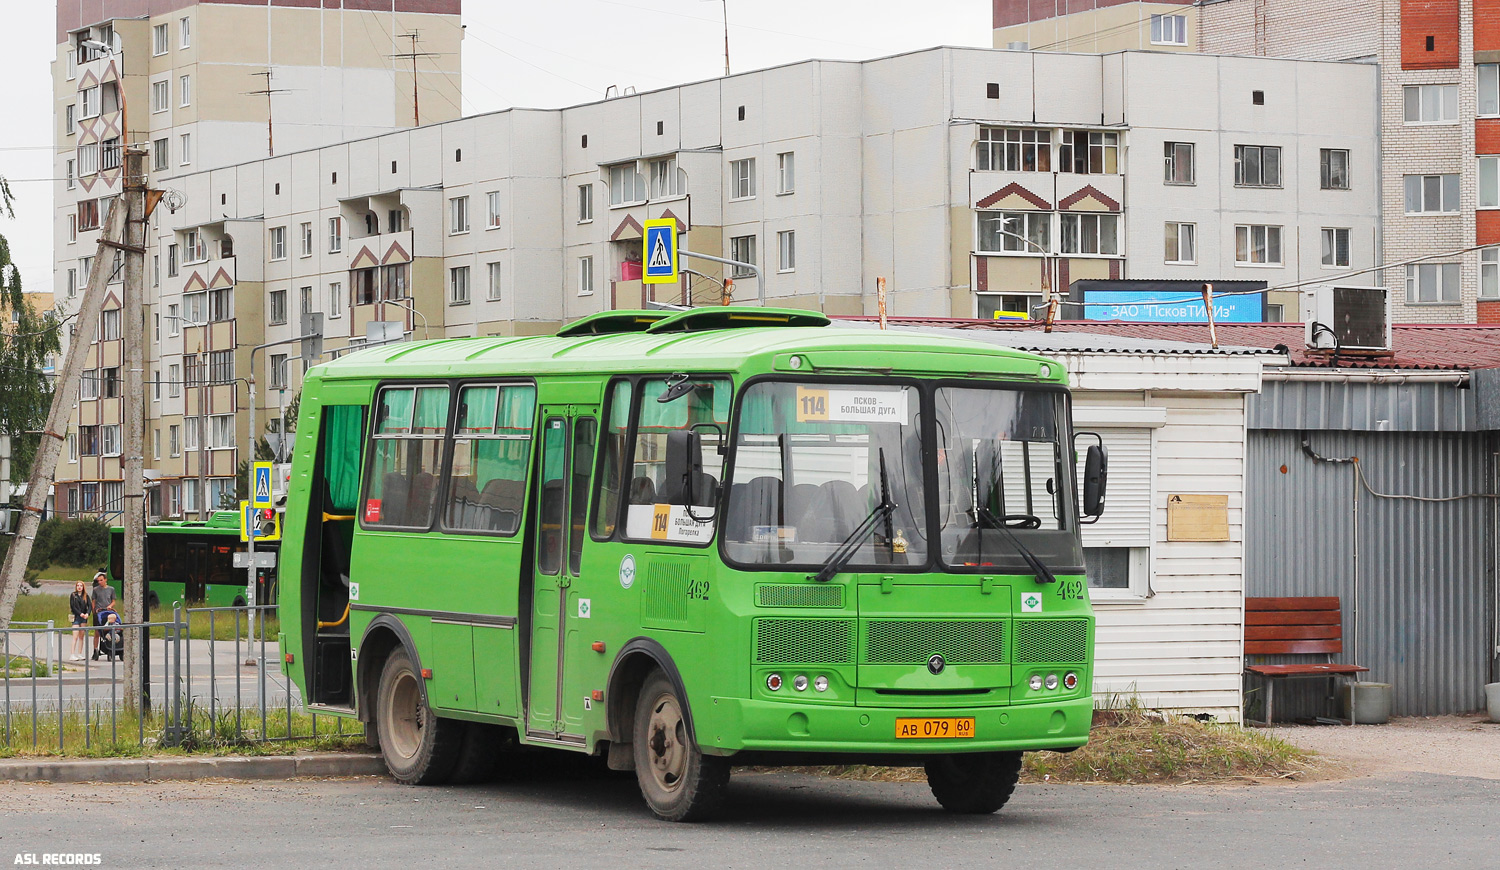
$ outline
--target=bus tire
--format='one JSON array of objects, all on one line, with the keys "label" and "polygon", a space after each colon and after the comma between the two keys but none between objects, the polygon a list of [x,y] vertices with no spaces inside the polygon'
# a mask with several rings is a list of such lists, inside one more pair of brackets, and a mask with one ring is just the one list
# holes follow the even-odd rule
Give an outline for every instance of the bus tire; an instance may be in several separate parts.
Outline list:
[{"label": "bus tire", "polygon": [[463,729],[463,733],[453,773],[449,782],[456,785],[473,784],[489,782],[497,776],[502,755],[508,744],[507,729],[502,726],[478,722],[459,723]]},{"label": "bus tire", "polygon": [[393,777],[408,785],[440,784],[448,780],[456,764],[463,734],[463,723],[439,717],[427,707],[422,679],[405,648],[398,648],[392,651],[383,666],[377,696],[376,719],[382,755]]},{"label": "bus tire", "polygon": [[730,766],[726,758],[703,755],[690,733],[685,713],[687,704],[661,670],[655,670],[644,680],[635,712],[632,742],[638,783],[647,805],[656,816],[667,821],[699,821],[711,815],[722,802],[730,776]]},{"label": "bus tire", "polygon": [[149,591],[147,597],[147,601],[148,611],[161,607],[158,595],[155,591]]},{"label": "bus tire", "polygon": [[929,758],[925,763],[926,776],[932,793],[942,807],[949,812],[964,814],[988,814],[996,812],[1010,799],[1018,780],[1022,764],[1022,752],[999,752],[995,753],[946,755]]}]

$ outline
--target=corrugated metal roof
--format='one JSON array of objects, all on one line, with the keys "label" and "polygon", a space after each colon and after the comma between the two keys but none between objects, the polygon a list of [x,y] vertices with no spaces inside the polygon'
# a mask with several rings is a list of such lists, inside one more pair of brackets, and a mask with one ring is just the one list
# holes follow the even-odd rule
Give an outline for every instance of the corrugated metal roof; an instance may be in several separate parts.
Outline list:
[{"label": "corrugated metal roof", "polygon": [[[952,334],[956,331],[968,332],[972,338],[1020,350],[1042,353],[1126,353],[1149,354],[1268,355],[1280,353],[1273,348],[1252,346],[1233,346],[1223,342],[1217,349],[1205,341],[1191,339],[1175,340],[1075,330],[1058,330],[1048,333],[1039,328],[992,328],[992,321],[925,318],[887,318],[893,331],[916,331],[931,334]],[[862,317],[836,320],[865,328],[875,328],[879,319]]]},{"label": "corrugated metal roof", "polygon": [[[1040,323],[943,318],[888,318],[891,324],[906,326],[941,326],[950,329],[1003,332],[1019,336],[1013,346],[1025,348],[1044,348],[1043,339],[1028,337],[1081,333],[1095,336],[1093,352],[1141,352],[1140,346],[1119,345],[1105,339],[1130,339],[1163,345],[1161,352],[1245,352],[1246,347],[1264,351],[1284,348],[1293,366],[1332,367],[1331,356],[1306,349],[1302,323],[1216,323],[1220,349],[1203,351],[1172,349],[1174,343],[1209,344],[1209,328],[1203,323],[1154,323],[1107,321],[1068,321],[1055,323],[1049,335]],[[1340,355],[1339,368],[1462,369],[1500,367],[1500,326],[1469,324],[1397,324],[1392,326],[1393,353],[1380,356]]]}]

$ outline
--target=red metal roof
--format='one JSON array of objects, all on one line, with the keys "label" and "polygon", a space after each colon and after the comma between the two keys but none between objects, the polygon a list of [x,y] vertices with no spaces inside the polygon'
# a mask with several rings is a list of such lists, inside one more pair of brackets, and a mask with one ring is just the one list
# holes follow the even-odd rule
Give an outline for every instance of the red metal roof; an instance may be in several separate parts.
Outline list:
[{"label": "red metal roof", "polygon": [[[1339,367],[1457,369],[1500,367],[1500,325],[1464,324],[1397,324],[1392,327],[1393,353],[1386,355],[1339,355]],[[1225,347],[1285,348],[1294,366],[1330,367],[1333,363],[1330,353],[1307,350],[1302,323],[1223,323],[1215,325],[1219,345]],[[1054,331],[1159,341],[1209,343],[1209,327],[1201,323],[1155,323],[1108,321],[1067,321],[1054,324]],[[1025,333],[1043,330],[1042,323],[948,318],[888,318],[891,324]]]}]

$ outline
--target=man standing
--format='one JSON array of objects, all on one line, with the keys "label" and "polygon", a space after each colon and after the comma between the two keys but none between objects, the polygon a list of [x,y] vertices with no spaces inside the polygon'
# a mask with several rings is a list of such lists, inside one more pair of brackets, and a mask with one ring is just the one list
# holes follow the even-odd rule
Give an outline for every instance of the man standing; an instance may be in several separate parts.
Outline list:
[{"label": "man standing", "polygon": [[[103,625],[106,617],[106,611],[113,611],[113,605],[116,598],[114,590],[108,585],[105,573],[101,571],[94,576],[94,585],[90,592],[96,625]],[[104,634],[104,630],[96,630],[95,647],[92,658],[96,661],[101,655],[100,645]]]}]

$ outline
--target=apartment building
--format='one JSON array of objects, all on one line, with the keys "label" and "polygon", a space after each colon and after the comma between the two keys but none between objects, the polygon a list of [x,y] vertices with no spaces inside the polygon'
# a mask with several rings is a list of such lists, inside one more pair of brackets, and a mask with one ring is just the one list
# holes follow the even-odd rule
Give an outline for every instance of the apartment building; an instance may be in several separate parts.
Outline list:
[{"label": "apartment building", "polygon": [[[1077,279],[1171,278],[1289,283],[1372,262],[1377,212],[1374,68],[1364,65],[1132,52],[1093,55],[940,48],[862,62],[810,61],[561,109],[500,111],[186,174],[171,182],[185,193],[185,206],[155,222],[149,331],[153,341],[147,463],[162,479],[164,516],[186,508],[170,494],[198,466],[182,460],[206,451],[210,494],[232,488],[236,445],[246,445],[248,346],[293,339],[320,314],[326,354],[387,335],[426,338],[545,333],[586,314],[653,303],[788,305],[844,315],[875,312],[877,279],[886,278],[890,313],[902,316],[983,317],[1036,310]],[[659,217],[678,220],[685,250],[756,264],[760,272],[684,258],[692,272],[675,286],[640,282],[642,225]],[[296,395],[307,360],[290,341],[255,356],[257,418],[268,422]]]},{"label": "apartment building", "polygon": [[[207,170],[459,116],[460,0],[391,0],[354,4],[270,3],[250,0],[59,0],[57,14],[57,52],[53,65],[56,128],[55,255],[58,302],[70,314],[94,268],[111,268],[113,278],[57,476],[58,510],[106,514],[120,510],[122,437],[120,276],[114,265],[94,263],[99,227],[120,189],[124,145],[147,148],[150,185],[168,192],[153,218],[153,233],[188,202],[183,181]],[[259,316],[230,317],[225,293],[213,294],[217,307],[159,303],[163,279],[210,256],[199,235],[149,252],[147,378],[154,422],[147,429],[147,475],[172,484],[150,487],[153,514],[174,515],[218,505],[241,457],[233,447],[249,441],[233,390],[248,365],[248,348],[260,343],[264,327]],[[189,378],[222,377],[221,388],[200,391]],[[402,53],[426,53],[417,75]],[[219,451],[196,450],[200,443],[229,446]],[[241,314],[260,310],[247,299]],[[209,498],[198,498],[200,475]],[[156,426],[163,406],[169,419]]]},{"label": "apartment building", "polygon": [[[1378,273],[1377,281],[1390,289],[1397,322],[1500,323],[1500,3],[1495,0],[1215,0],[1196,6],[1196,32],[1190,38],[1191,48],[1206,53],[1351,61],[1377,65],[1379,105],[1380,262],[1402,264]],[[1071,35],[1053,42],[1056,50],[1088,50],[1083,34],[1104,24],[1098,9],[1081,12],[1092,24],[1045,9],[1030,26],[1071,21]],[[996,6],[996,45],[1002,37],[1003,3]]]},{"label": "apartment building", "polygon": [[1089,52],[1103,53],[1126,50],[1195,51],[1198,38],[1197,15],[1202,3],[1191,0],[1011,0],[993,0],[993,46],[1015,50]]}]

